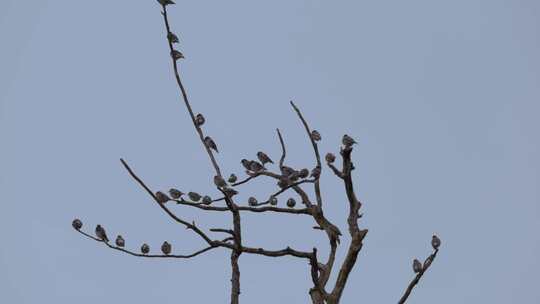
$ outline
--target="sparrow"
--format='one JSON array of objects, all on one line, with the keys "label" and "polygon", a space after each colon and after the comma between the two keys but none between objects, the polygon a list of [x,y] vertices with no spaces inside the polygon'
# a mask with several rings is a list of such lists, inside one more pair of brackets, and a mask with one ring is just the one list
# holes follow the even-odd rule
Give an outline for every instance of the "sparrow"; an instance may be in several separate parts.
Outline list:
[{"label": "sparrow", "polygon": [[432,240],[431,242],[432,246],[435,250],[439,250],[437,249],[439,248],[441,244],[441,240],[435,235],[432,236]]},{"label": "sparrow", "polygon": [[205,119],[203,115],[200,113],[196,115],[195,122],[197,126],[201,126],[205,123]]},{"label": "sparrow", "polygon": [[312,177],[316,179],[320,179],[319,178],[321,174],[321,167],[317,166],[312,170],[311,174],[311,178]]},{"label": "sparrow", "polygon": [[98,224],[95,229],[95,233],[97,237],[101,240],[105,242],[108,242],[109,240],[106,234],[106,232],[104,228],[100,225]]},{"label": "sparrow", "polygon": [[199,193],[195,192],[190,192],[189,191],[188,196],[190,199],[191,200],[196,202],[200,200],[201,199],[201,195]]},{"label": "sparrow", "polygon": [[417,259],[414,259],[413,262],[413,270],[415,273],[419,273],[421,272],[423,267],[422,266],[421,262]]},{"label": "sparrow", "polygon": [[171,244],[170,244],[166,241],[162,244],[161,249],[161,250],[165,255],[169,255],[171,252],[172,248]]},{"label": "sparrow", "polygon": [[170,32],[169,32],[167,36],[167,37],[171,44],[172,43],[179,43],[179,39],[174,33]]},{"label": "sparrow", "polygon": [[290,167],[286,166],[283,166],[279,169],[281,169],[282,176],[283,175],[287,177],[291,175],[296,171]]},{"label": "sparrow", "polygon": [[169,191],[170,196],[174,199],[178,199],[181,198],[182,194],[183,195],[185,194],[181,191],[177,189],[173,188],[172,187]]},{"label": "sparrow", "polygon": [[219,188],[221,188],[227,186],[227,184],[223,177],[219,176],[221,175],[218,175],[214,176],[214,184]]},{"label": "sparrow", "polygon": [[262,163],[263,167],[266,163],[274,163],[270,158],[268,155],[261,151],[257,152],[257,154],[258,160]]},{"label": "sparrow", "polygon": [[144,253],[145,255],[149,253],[150,249],[149,244],[148,246],[145,242],[141,247],[140,249],[143,255]]},{"label": "sparrow", "polygon": [[255,172],[259,172],[265,170],[265,167],[260,163],[256,161],[251,161],[250,163],[250,167],[251,171]]},{"label": "sparrow", "polygon": [[301,178],[306,178],[308,177],[310,173],[309,169],[305,168],[300,171],[298,176]]},{"label": "sparrow", "polygon": [[275,206],[278,204],[278,200],[277,197],[273,196],[271,196],[269,200],[270,205]]},{"label": "sparrow", "polygon": [[251,164],[249,160],[245,159],[243,159],[242,158],[241,163],[246,170],[251,171],[251,169],[250,164]]},{"label": "sparrow", "polygon": [[171,53],[171,57],[175,60],[177,60],[185,58],[183,54],[179,51],[175,50],[172,50]]},{"label": "sparrow", "polygon": [[212,198],[209,196],[207,195],[202,198],[202,203],[206,205],[210,205],[212,202]]},{"label": "sparrow", "polygon": [[255,197],[249,197],[248,202],[249,205],[252,206],[257,206],[258,201],[257,200]]},{"label": "sparrow", "polygon": [[231,174],[229,178],[228,177],[228,182],[231,183],[235,183],[238,179],[236,175],[235,174]]},{"label": "sparrow", "polygon": [[312,140],[316,141],[320,141],[321,140],[321,136],[319,132],[317,130],[313,130],[310,135]]},{"label": "sparrow", "polygon": [[72,223],[73,228],[77,230],[80,230],[82,227],[83,226],[82,221],[78,219],[74,219]]},{"label": "sparrow", "polygon": [[119,247],[124,247],[125,245],[125,241],[121,235],[118,235],[115,241],[116,245]]},{"label": "sparrow", "polygon": [[336,159],[336,156],[332,153],[327,153],[325,157],[325,159],[327,162],[328,163],[334,163]]},{"label": "sparrow", "polygon": [[345,134],[342,139],[342,143],[346,148],[352,147],[352,145],[357,143],[353,138],[346,134]]},{"label": "sparrow", "polygon": [[226,196],[230,198],[231,197],[239,193],[237,192],[239,191],[234,190],[236,189],[230,188],[225,187],[225,188],[222,189],[222,190]]},{"label": "sparrow", "polygon": [[155,193],[156,201],[157,199],[158,203],[163,204],[169,201],[170,199],[166,194],[160,191],[159,191]]},{"label": "sparrow", "polygon": [[219,152],[217,146],[213,140],[210,136],[206,136],[204,139],[204,142],[207,148],[215,150],[218,154]]},{"label": "sparrow", "polygon": [[286,201],[288,202],[286,203],[289,208],[291,208],[295,207],[296,203],[296,202],[294,198],[290,198]]}]

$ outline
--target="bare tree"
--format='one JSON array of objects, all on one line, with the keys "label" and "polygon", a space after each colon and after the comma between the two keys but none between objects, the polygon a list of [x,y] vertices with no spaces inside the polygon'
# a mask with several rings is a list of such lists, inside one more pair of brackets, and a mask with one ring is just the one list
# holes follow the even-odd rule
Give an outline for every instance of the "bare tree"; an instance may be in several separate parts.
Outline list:
[{"label": "bare tree", "polygon": [[[321,136],[319,132],[311,128],[298,107],[291,100],[290,104],[299,117],[313,148],[315,164],[313,170],[303,169],[299,170],[285,165],[286,157],[286,145],[278,128],[277,133],[282,152],[279,162],[279,172],[273,172],[264,166],[268,163],[274,163],[263,151],[256,154],[259,161],[245,159],[241,161],[247,175],[245,179],[238,181],[235,174],[225,178],[214,155],[219,151],[215,141],[204,133],[205,117],[201,114],[195,114],[191,105],[180,77],[178,62],[185,56],[173,46],[179,40],[170,27],[167,11],[168,6],[175,3],[170,0],[157,0],[161,5],[174,74],[185,105],[201,142],[209,157],[215,171],[214,182],[217,189],[222,195],[218,200],[194,192],[184,193],[177,189],[170,189],[168,194],[151,190],[122,158],[121,162],[131,176],[149,195],[162,210],[173,220],[191,230],[203,240],[206,246],[200,250],[187,254],[171,254],[172,245],[165,241],[161,247],[162,254],[151,254],[148,244],[141,244],[140,253],[126,249],[123,237],[118,235],[113,245],[109,239],[104,228],[100,225],[96,227],[95,236],[82,230],[82,222],[76,218],[72,224],[76,231],[111,248],[137,257],[185,259],[192,258],[214,249],[223,248],[230,251],[231,273],[231,288],[230,303],[235,304],[239,303],[240,289],[240,271],[238,263],[240,257],[243,253],[260,255],[270,257],[291,257],[305,260],[310,266],[310,278],[314,286],[308,291],[313,304],[332,304],[339,303],[350,274],[355,264],[368,230],[360,228],[358,222],[362,215],[360,211],[362,204],[356,196],[351,173],[355,169],[351,157],[356,140],[347,135],[343,135],[340,155],[342,160],[341,169],[335,165],[336,157],[332,152],[325,155],[324,160],[329,169],[338,179],[342,180],[348,201],[349,214],[347,218],[348,232],[351,238],[344,260],[339,264],[336,260],[336,252],[340,244],[341,230],[325,216],[323,210],[324,204],[320,188],[320,178],[323,166],[318,146]],[[280,250],[250,247],[243,242],[241,216],[245,212],[262,213],[267,212],[293,214],[312,217],[316,224],[313,228],[323,231],[326,235],[329,245],[329,254],[326,261],[319,261],[317,248],[307,251],[296,250],[289,246]],[[189,221],[178,216],[167,206],[170,201],[179,205],[195,208],[210,212],[230,212],[232,219],[232,228],[210,228],[210,232],[226,234],[224,239],[216,239],[198,227],[194,221]],[[270,178],[277,182],[278,190],[266,200],[260,202],[251,196],[246,205],[235,202],[235,197],[240,187],[260,177]],[[416,274],[398,303],[404,303],[423,275],[431,265],[439,251],[440,239],[434,235],[431,244],[434,252],[427,257],[423,263],[415,259],[413,263],[413,270]],[[288,191],[293,191],[302,199],[299,207],[293,198],[288,199],[285,207],[277,207],[277,197]],[[337,271],[337,278],[334,284],[329,284],[329,278],[333,271]],[[305,190],[307,186],[313,187],[313,193]],[[218,205],[222,200],[225,205]]]}]

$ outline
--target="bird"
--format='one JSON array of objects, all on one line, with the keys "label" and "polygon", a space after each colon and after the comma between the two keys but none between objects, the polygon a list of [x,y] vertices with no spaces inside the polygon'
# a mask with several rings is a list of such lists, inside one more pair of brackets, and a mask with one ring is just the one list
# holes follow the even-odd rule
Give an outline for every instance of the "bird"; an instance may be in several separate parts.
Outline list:
[{"label": "bird", "polygon": [[183,54],[180,51],[176,50],[172,50],[171,53],[171,57],[175,60],[177,60],[185,58]]},{"label": "bird", "polygon": [[321,140],[321,136],[319,132],[316,130],[314,130],[312,131],[310,136],[312,140],[316,141],[320,141]]},{"label": "bird", "polygon": [[435,235],[432,236],[432,240],[431,242],[432,246],[435,250],[439,250],[437,249],[439,248],[441,244],[441,240]]},{"label": "bird", "polygon": [[170,4],[174,4],[176,3],[171,0],[156,0],[163,6],[165,6]]},{"label": "bird", "polygon": [[204,142],[207,148],[215,150],[218,154],[219,152],[216,144],[210,136],[206,136],[204,139]]},{"label": "bird", "polygon": [[235,183],[238,179],[236,175],[235,174],[231,174],[229,178],[228,177],[228,182],[231,183]]},{"label": "bird", "polygon": [[348,148],[357,143],[353,138],[346,134],[345,134],[342,139],[342,143],[344,146]]},{"label": "bird", "polygon": [[228,188],[226,187],[222,189],[223,193],[228,197],[230,198],[231,197],[237,194],[238,194],[238,190],[237,192],[236,190],[232,188]]},{"label": "bird", "polygon": [[166,194],[160,191],[158,191],[157,193],[156,191],[155,197],[158,202],[158,203],[163,204],[169,201],[170,199]]},{"label": "bird", "polygon": [[119,247],[124,247],[125,245],[125,241],[121,235],[118,235],[115,241],[116,245]]},{"label": "bird", "polygon": [[286,203],[289,208],[293,208],[296,204],[296,202],[294,198],[290,198],[286,201],[288,202]]},{"label": "bird", "polygon": [[249,160],[245,159],[243,159],[242,158],[241,163],[244,167],[247,170],[251,171],[251,169],[250,164],[251,164]]},{"label": "bird", "polygon": [[101,240],[105,242],[109,242],[109,240],[106,233],[105,229],[102,226],[98,224],[95,229],[95,233],[97,237]]},{"label": "bird", "polygon": [[78,219],[74,219],[72,223],[73,228],[77,230],[80,230],[82,227],[83,226],[82,221]]},{"label": "bird", "polygon": [[328,163],[334,163],[336,159],[336,156],[332,153],[327,153],[325,157],[325,159],[327,162]]},{"label": "bird", "polygon": [[183,192],[177,189],[173,188],[172,187],[169,191],[170,196],[174,199],[178,199],[185,194]]},{"label": "bird", "polygon": [[251,171],[256,172],[258,172],[262,171],[266,169],[262,164],[256,161],[251,161],[250,163],[250,167]]},{"label": "bird", "polygon": [[414,259],[413,262],[413,270],[415,273],[419,273],[421,272],[423,267],[421,263],[418,259]]},{"label": "bird", "polygon": [[178,36],[171,32],[169,32],[167,36],[168,39],[170,43],[179,43],[179,39]]},{"label": "bird", "polygon": [[280,188],[285,188],[289,185],[289,181],[288,178],[280,178],[280,179],[277,184]]},{"label": "bird", "polygon": [[195,122],[197,126],[202,126],[205,122],[205,117],[200,113],[196,115]]},{"label": "bird", "polygon": [[257,156],[260,162],[264,165],[267,163],[274,163],[270,158],[268,155],[261,151],[259,151],[258,153],[257,151]]},{"label": "bird", "polygon": [[166,255],[169,255],[171,252],[172,248],[171,244],[170,244],[166,241],[165,240],[161,247],[161,251]]},{"label": "bird", "polygon": [[311,171],[311,177],[316,178],[314,179],[319,179],[319,178],[321,174],[321,167],[317,166]]},{"label": "bird", "polygon": [[207,195],[202,198],[202,203],[206,205],[210,205],[212,202],[212,198],[209,196]]},{"label": "bird", "polygon": [[190,199],[191,200],[196,202],[200,200],[201,199],[201,195],[199,193],[195,192],[190,192],[189,191],[188,196]]},{"label": "bird", "polygon": [[310,173],[309,169],[305,168],[301,170],[300,171],[298,176],[301,178],[306,178],[308,177]]},{"label": "bird", "polygon": [[296,170],[295,170],[290,167],[284,165],[280,168],[281,170],[282,175],[286,176],[287,177],[293,174]]},{"label": "bird", "polygon": [[271,196],[269,200],[270,205],[275,206],[278,204],[278,200],[277,197],[273,196]]},{"label": "bird", "polygon": [[258,202],[258,200],[254,197],[249,197],[248,202],[249,205],[252,206],[256,206]]},{"label": "bird", "polygon": [[149,253],[150,249],[149,245],[145,243],[141,246],[141,248],[140,249],[143,255],[144,253],[145,255]]},{"label": "bird", "polygon": [[215,175],[214,178],[214,184],[219,188],[221,188],[227,186],[227,184],[223,177],[219,175]]}]

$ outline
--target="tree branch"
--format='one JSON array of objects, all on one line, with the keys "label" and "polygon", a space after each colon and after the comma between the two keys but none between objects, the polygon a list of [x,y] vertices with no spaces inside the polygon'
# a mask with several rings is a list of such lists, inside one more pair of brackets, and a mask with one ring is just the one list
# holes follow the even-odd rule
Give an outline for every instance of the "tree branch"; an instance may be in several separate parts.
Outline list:
[{"label": "tree branch", "polygon": [[424,274],[429,268],[435,259],[439,249],[434,249],[434,252],[427,258],[426,259],[423,265],[422,269],[414,278],[410,283],[407,288],[404,294],[399,301],[398,304],[402,304],[405,303],[412,291],[415,286],[417,285]]}]

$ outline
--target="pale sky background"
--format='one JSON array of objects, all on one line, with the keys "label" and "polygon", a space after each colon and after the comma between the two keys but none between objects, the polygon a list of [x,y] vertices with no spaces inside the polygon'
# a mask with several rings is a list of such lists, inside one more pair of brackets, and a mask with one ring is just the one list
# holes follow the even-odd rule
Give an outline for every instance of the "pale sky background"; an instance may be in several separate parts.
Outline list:
[{"label": "pale sky background", "polygon": [[[239,160],[263,150],[277,160],[280,151],[274,129],[282,128],[289,151],[289,163],[302,167],[313,166],[312,149],[288,101],[294,98],[313,127],[322,133],[321,152],[338,151],[341,136],[348,132],[360,142],[354,152],[356,188],[365,208],[361,226],[370,230],[343,297],[343,303],[396,303],[413,275],[410,263],[414,257],[425,258],[431,251],[429,241],[434,231],[444,240],[440,255],[411,296],[408,303],[540,303],[540,194],[540,139],[540,1],[530,0],[409,0],[331,1],[309,0],[265,1],[181,1],[169,10],[173,29],[178,33],[187,59],[180,65],[195,111],[206,113],[205,131],[215,138],[222,152],[218,157],[224,171],[243,176]],[[136,249],[146,240],[155,252],[163,240],[173,243],[175,253],[187,253],[205,246],[197,236],[172,222],[129,177],[118,161],[122,156],[154,190],[165,190],[172,186],[217,195],[211,181],[213,172],[179,97],[170,66],[160,8],[154,0],[132,1],[1,0],[0,5],[0,303],[228,303],[230,283],[229,251],[219,249],[192,260],[154,260],[131,257],[84,238],[70,228],[73,217],[80,217],[90,233],[98,222],[106,227],[111,238],[122,232],[129,248]],[[242,303],[308,303],[309,271],[306,261],[245,255],[241,256]],[[324,256],[327,251],[326,238],[307,216],[247,215],[243,216],[245,244],[277,249],[290,245],[305,250],[317,245]],[[345,232],[346,202],[341,183],[326,170],[322,181],[327,215]],[[230,214],[207,214],[174,206],[175,212],[205,228],[229,226]],[[262,199],[275,188],[264,179],[240,191],[245,200],[252,192]]]}]

